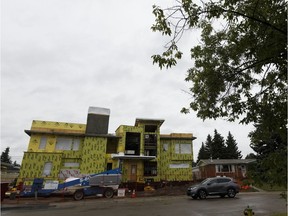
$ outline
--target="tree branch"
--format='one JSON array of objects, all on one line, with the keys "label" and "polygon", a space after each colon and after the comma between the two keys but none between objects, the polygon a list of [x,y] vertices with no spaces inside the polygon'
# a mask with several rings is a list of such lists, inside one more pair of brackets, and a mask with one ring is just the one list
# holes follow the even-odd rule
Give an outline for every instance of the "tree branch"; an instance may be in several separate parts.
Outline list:
[{"label": "tree branch", "polygon": [[[286,32],[271,24],[266,21],[261,20],[252,16],[247,15],[243,13],[236,11],[228,10],[220,7],[218,7],[222,10],[227,13],[233,13],[246,18],[250,19],[254,21],[259,22],[270,27],[275,30],[280,32],[281,33],[285,35],[287,35],[287,32]],[[205,11],[208,12],[213,12],[211,11]],[[216,11],[215,9],[214,11]]]}]

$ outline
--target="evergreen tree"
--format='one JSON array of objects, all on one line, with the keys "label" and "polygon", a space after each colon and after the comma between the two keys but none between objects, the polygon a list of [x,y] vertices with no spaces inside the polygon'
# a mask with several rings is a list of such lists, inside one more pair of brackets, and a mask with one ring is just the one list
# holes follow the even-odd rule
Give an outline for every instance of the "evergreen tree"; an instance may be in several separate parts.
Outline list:
[{"label": "evergreen tree", "polygon": [[202,159],[211,159],[209,158],[218,159],[216,158],[223,159],[238,159],[242,158],[241,151],[238,150],[237,143],[232,134],[229,131],[226,141],[226,143],[223,137],[218,133],[216,129],[215,128],[213,140],[210,134],[208,134],[205,144],[203,142],[202,144],[198,154],[197,163]]},{"label": "evergreen tree", "polygon": [[5,149],[6,150],[2,152],[1,157],[1,162],[3,162],[7,163],[12,164],[12,161],[10,156],[9,155],[10,147],[8,147]]},{"label": "evergreen tree", "polygon": [[256,159],[257,156],[253,153],[249,153],[245,158],[246,159]]},{"label": "evergreen tree", "polygon": [[[257,158],[255,169],[249,169],[251,176],[255,182],[260,183],[264,183],[272,185],[278,185],[283,187],[287,190],[287,116],[285,116],[287,113],[287,105],[283,110],[281,115],[279,112],[277,116],[275,113],[275,109],[278,109],[278,107],[268,103],[266,107],[262,109],[261,118],[256,122],[254,131],[250,132],[251,143],[250,146],[256,153],[256,160]],[[268,115],[271,110],[274,112],[274,115]],[[287,91],[283,97],[287,99]],[[271,93],[270,97],[274,96]]]},{"label": "evergreen tree", "polygon": [[201,159],[209,159],[210,155],[209,152],[206,151],[204,143],[202,141],[201,149],[200,147],[197,160],[197,164]]},{"label": "evergreen tree", "polygon": [[242,158],[241,151],[239,151],[237,145],[236,141],[230,132],[231,131],[229,131],[226,141],[225,158],[226,159],[240,159]]},{"label": "evergreen tree", "polygon": [[192,162],[192,167],[194,167],[198,164],[194,161],[194,158]]},{"label": "evergreen tree", "polygon": [[21,165],[16,162],[18,161],[14,161],[13,165],[15,166],[19,166]]},{"label": "evergreen tree", "polygon": [[213,159],[217,159],[217,158],[221,159],[225,159],[225,142],[223,137],[218,133],[216,129],[214,131],[214,136],[212,142],[212,148],[210,152],[211,152],[211,156]]},{"label": "evergreen tree", "polygon": [[256,143],[250,147],[257,153],[256,159],[257,159],[256,165],[251,169],[249,168],[250,172],[249,172],[254,181],[260,184],[265,183],[271,185],[271,186],[276,185],[281,186],[287,189],[287,141],[282,139],[282,138],[279,134],[275,133],[268,137],[263,137],[263,140]]},{"label": "evergreen tree", "polygon": [[205,144],[204,150],[206,153],[206,158],[202,158],[205,159],[210,159],[208,158],[212,157],[212,148],[213,144],[211,135],[209,134],[208,134]]}]

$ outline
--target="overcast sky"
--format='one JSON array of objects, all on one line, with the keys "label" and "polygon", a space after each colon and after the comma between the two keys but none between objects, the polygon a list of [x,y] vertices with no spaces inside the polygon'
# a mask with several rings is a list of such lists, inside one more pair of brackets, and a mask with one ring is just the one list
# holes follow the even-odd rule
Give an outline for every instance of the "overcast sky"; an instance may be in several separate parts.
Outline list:
[{"label": "overcast sky", "polygon": [[[161,128],[161,133],[193,133],[197,138],[194,142],[194,159],[196,160],[201,143],[205,142],[208,134],[213,136],[215,128],[225,139],[230,131],[238,143],[238,147],[244,157],[253,151],[249,146],[248,134],[254,127],[244,126],[237,123],[228,123],[223,120],[210,120],[204,122],[196,117],[195,112],[187,115],[180,113],[181,108],[189,105],[190,95],[186,93],[191,84],[184,81],[187,69],[193,65],[188,52],[175,68],[167,70],[161,70],[152,63],[151,55],[160,53],[164,51],[163,47],[168,40],[159,33],[153,33],[150,29],[154,21],[152,10],[152,4],[167,6],[171,5],[174,1],[154,0],[107,0],[103,1],[89,0],[2,0],[1,13],[1,151],[10,146],[10,155],[14,161],[21,163],[24,151],[28,149],[29,136],[23,131],[30,128],[33,120],[41,120],[80,123],[86,123],[87,114],[89,106],[103,107],[111,109],[109,128],[109,132],[113,134],[119,125],[134,125],[136,118],[153,118],[166,120]],[[192,31],[180,42],[186,51],[199,42],[198,32]]]}]

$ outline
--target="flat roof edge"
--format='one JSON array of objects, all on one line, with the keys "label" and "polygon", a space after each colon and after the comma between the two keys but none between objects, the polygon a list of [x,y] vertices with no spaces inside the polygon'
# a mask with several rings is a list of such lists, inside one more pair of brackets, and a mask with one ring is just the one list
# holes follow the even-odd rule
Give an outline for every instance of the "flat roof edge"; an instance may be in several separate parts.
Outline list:
[{"label": "flat roof edge", "polygon": [[105,115],[110,115],[110,109],[106,108],[98,107],[89,107],[88,112],[88,114],[92,114]]}]

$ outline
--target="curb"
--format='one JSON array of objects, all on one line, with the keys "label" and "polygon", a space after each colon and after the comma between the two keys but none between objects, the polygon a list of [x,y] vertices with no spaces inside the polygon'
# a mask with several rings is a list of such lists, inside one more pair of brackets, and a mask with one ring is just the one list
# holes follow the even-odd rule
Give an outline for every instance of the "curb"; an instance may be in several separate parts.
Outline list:
[{"label": "curb", "polygon": [[52,205],[49,203],[41,203],[39,204],[21,204],[4,205],[6,206],[1,205],[1,211],[9,210],[22,209],[42,209],[40,208],[44,209],[52,207],[56,207],[56,205],[52,204]]}]

